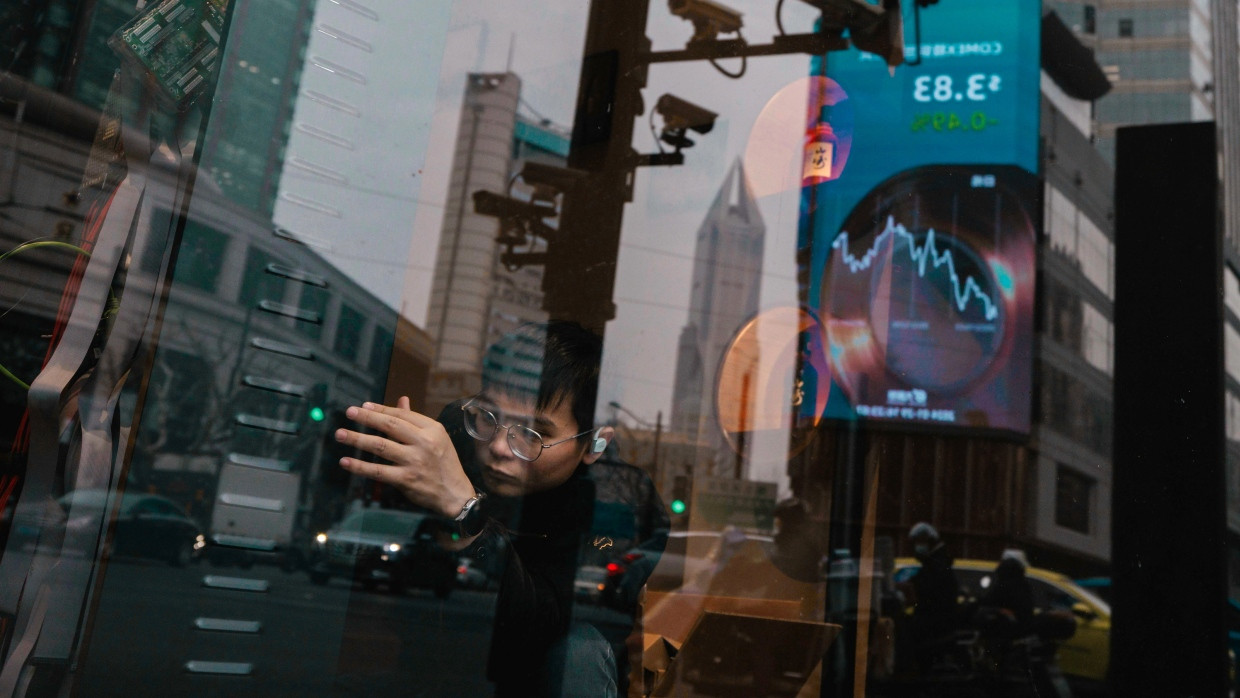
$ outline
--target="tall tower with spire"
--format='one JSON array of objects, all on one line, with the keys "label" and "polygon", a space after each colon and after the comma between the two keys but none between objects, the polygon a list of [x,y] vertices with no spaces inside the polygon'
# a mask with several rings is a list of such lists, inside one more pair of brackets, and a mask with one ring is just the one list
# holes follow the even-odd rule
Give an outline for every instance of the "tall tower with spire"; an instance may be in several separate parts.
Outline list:
[{"label": "tall tower with spire", "polygon": [[736,460],[730,453],[718,426],[714,398],[720,362],[730,340],[743,324],[757,313],[763,260],[765,227],[739,158],[729,170],[697,233],[688,320],[679,338],[672,411],[672,429],[693,438],[705,448],[695,475],[721,477],[733,474]]}]

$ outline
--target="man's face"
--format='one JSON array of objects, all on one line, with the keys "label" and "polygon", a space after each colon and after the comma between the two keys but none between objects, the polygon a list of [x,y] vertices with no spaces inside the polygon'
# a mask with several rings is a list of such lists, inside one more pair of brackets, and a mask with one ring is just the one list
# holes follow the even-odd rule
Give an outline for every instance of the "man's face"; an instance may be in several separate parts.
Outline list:
[{"label": "man's face", "polygon": [[[586,454],[586,444],[575,438],[543,450],[533,462],[520,459],[510,449],[506,431],[500,428],[489,442],[476,442],[476,451],[482,466],[482,476],[489,491],[497,495],[510,497],[531,494],[556,487],[567,480],[582,461],[591,462],[597,458],[597,454]],[[533,399],[512,397],[502,393],[484,391],[478,398],[480,405],[495,414],[501,424],[507,426],[524,425],[541,434],[544,444],[551,444],[574,435],[580,431],[571,411],[571,400],[565,399],[541,412],[537,410]]]}]

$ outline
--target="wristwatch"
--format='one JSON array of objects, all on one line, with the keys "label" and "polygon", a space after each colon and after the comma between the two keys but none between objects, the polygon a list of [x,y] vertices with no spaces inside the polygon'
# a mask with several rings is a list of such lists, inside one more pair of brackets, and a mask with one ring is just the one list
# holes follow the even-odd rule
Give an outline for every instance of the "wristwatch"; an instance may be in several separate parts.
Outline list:
[{"label": "wristwatch", "polygon": [[485,526],[486,520],[480,505],[486,494],[481,492],[475,492],[475,495],[467,500],[454,520],[457,526],[457,531],[461,537],[472,537],[480,534]]}]

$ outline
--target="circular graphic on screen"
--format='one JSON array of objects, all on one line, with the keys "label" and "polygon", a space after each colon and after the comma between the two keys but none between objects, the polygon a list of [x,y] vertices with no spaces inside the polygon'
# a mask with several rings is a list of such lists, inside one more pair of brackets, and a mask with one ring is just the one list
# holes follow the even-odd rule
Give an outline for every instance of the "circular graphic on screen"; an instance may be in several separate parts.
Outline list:
[{"label": "circular graphic on screen", "polygon": [[789,431],[789,458],[802,450],[813,437],[813,429],[824,415],[830,388],[830,370],[825,356],[822,328],[817,318],[805,308],[777,307],[762,312],[747,322],[732,339],[721,363],[717,382],[716,407],[720,427],[729,445],[738,453],[744,453],[744,438],[758,432]]},{"label": "circular graphic on screen", "polygon": [[1021,335],[1027,334],[1032,302],[1035,230],[1024,200],[995,172],[1005,168],[930,166],[903,172],[872,189],[847,216],[831,246],[823,276],[820,300],[835,377],[855,404],[920,406],[962,397],[968,404],[1006,362]]}]

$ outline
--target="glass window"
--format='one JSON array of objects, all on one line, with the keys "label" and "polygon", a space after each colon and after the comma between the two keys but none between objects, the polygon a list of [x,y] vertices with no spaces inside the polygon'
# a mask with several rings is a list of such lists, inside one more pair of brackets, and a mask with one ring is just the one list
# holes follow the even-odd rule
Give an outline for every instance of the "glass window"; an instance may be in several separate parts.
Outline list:
[{"label": "glass window", "polygon": [[1091,532],[1091,505],[1095,484],[1093,480],[1066,466],[1060,464],[1056,470],[1055,523],[1060,526],[1081,533],[1087,534]]},{"label": "glass window", "polygon": [[1095,222],[1081,212],[1063,192],[1052,186],[1048,186],[1045,207],[1046,233],[1050,239],[1052,250],[1066,255],[1073,264],[1079,266],[1086,278],[1109,297],[1114,295],[1113,261],[1114,255],[1114,245]]},{"label": "glass window", "polygon": [[370,358],[368,365],[371,371],[386,371],[392,352],[394,337],[392,331],[382,327],[376,327],[372,342]]},{"label": "glass window", "polygon": [[1232,441],[1240,441],[1240,399],[1234,393],[1228,392],[1226,399],[1226,434],[1228,439]]},{"label": "glass window", "polygon": [[[228,236],[193,220],[186,222],[177,260],[177,276],[188,286],[207,292],[215,292],[222,266],[227,257]],[[157,245],[151,249],[158,249]]]},{"label": "glass window", "polygon": [[1179,3],[1172,5],[1162,3],[1163,7],[1134,7],[1130,5],[1126,7],[1110,9],[1102,9],[1103,16],[1112,20],[1101,25],[1105,33],[1100,38],[1116,38],[1184,37],[1189,33],[1191,13],[1187,4]]},{"label": "glass window", "polygon": [[1230,324],[1226,324],[1224,333],[1225,367],[1228,375],[1240,381],[1240,331],[1238,331]]},{"label": "glass window", "polygon": [[360,343],[365,324],[365,317],[356,309],[346,304],[342,304],[336,330],[334,348],[336,352],[344,358],[351,360],[356,360],[360,349]]},{"label": "glass window", "polygon": [[1113,278],[1113,246],[1094,222],[1084,215],[1078,215],[1079,235],[1078,254],[1083,272],[1088,280],[1109,297],[1114,295]]},{"label": "glass window", "polygon": [[1098,101],[1096,110],[1097,118],[1101,121],[1119,124],[1135,124],[1153,121],[1161,122],[1186,121],[1191,118],[1191,98],[1187,93],[1180,91],[1167,92],[1153,91],[1149,93],[1136,92],[1111,94]]},{"label": "glass window", "polygon": [[300,289],[299,303],[298,308],[300,312],[296,313],[294,326],[298,332],[312,339],[317,340],[322,336],[322,327],[330,299],[330,294],[327,289],[311,285],[303,285]]},{"label": "glass window", "polygon": [[1044,424],[1070,437],[1098,454],[1105,455],[1110,454],[1112,440],[1110,399],[1087,386],[1083,381],[1053,366],[1042,363],[1041,397]]},{"label": "glass window", "polygon": [[1073,258],[1077,258],[1077,210],[1065,194],[1054,187],[1048,187],[1047,207],[1048,211],[1046,227],[1046,233],[1050,236],[1052,248]]},{"label": "glass window", "polygon": [[1079,350],[1083,347],[1084,314],[1086,305],[1066,286],[1058,280],[1048,275],[1044,281],[1043,301],[1047,316],[1046,321],[1050,337],[1073,350]]},{"label": "glass window", "polygon": [[1235,272],[1228,266],[1223,269],[1224,298],[1225,306],[1233,312],[1240,319],[1240,282],[1237,278]]},{"label": "glass window", "polygon": [[1109,375],[1112,371],[1113,350],[1112,329],[1112,324],[1102,313],[1089,303],[1082,302],[1082,354],[1090,364]]},{"label": "glass window", "polygon": [[[1231,271],[1198,298],[1179,299],[1207,270],[1146,275],[1139,288],[1162,291],[1193,327],[1129,320],[1121,258],[1168,262],[1205,231],[1231,229],[1234,180],[1214,170],[1234,154],[1227,126],[1200,172],[1158,156],[1115,161],[1122,126],[1236,121],[1238,25],[1228,3],[950,0],[930,3],[851,2],[406,2],[402,0],[48,0],[0,3],[0,548],[1,673],[40,695],[358,695],[478,696],[607,695],[936,695],[946,665],[959,692],[1055,693],[995,667],[1043,668],[1081,694],[1214,695],[1235,678],[1219,639],[1240,631],[1219,609],[1240,578],[1240,283]],[[1034,617],[1070,626],[1032,663],[983,638],[965,649],[939,639],[970,636],[972,607],[1029,601],[1039,608],[1083,611]],[[1164,196],[1171,224],[1132,233],[1120,168],[1149,167],[1163,187],[1219,185],[1217,206]],[[460,406],[476,396],[497,410],[496,433],[467,429]],[[1178,357],[1134,374],[1130,363],[1179,338]],[[1197,370],[1226,384],[1160,400]],[[511,432],[532,424],[545,448],[513,455]],[[1068,579],[1109,590],[1114,576],[1115,613]],[[1043,37],[1043,12],[1056,11],[1069,31]],[[1221,366],[1204,341],[1223,317]],[[1156,565],[1167,549],[1182,553],[1147,577],[1128,562]],[[1204,489],[1168,516],[1176,487]],[[1125,425],[1130,408],[1161,421],[1145,429]],[[1161,649],[1152,668],[1131,647]],[[1131,451],[1158,443],[1167,451],[1136,459]],[[1203,403],[1225,412],[1181,420]],[[1188,222],[1217,210],[1223,226]],[[1176,614],[1147,604],[1174,597]]]},{"label": "glass window", "polygon": [[197,449],[205,435],[200,428],[205,406],[214,405],[219,398],[218,386],[212,383],[209,361],[198,355],[178,352],[165,352],[158,358],[152,377],[151,394],[159,399],[141,424],[143,442],[161,453],[185,453]]}]

